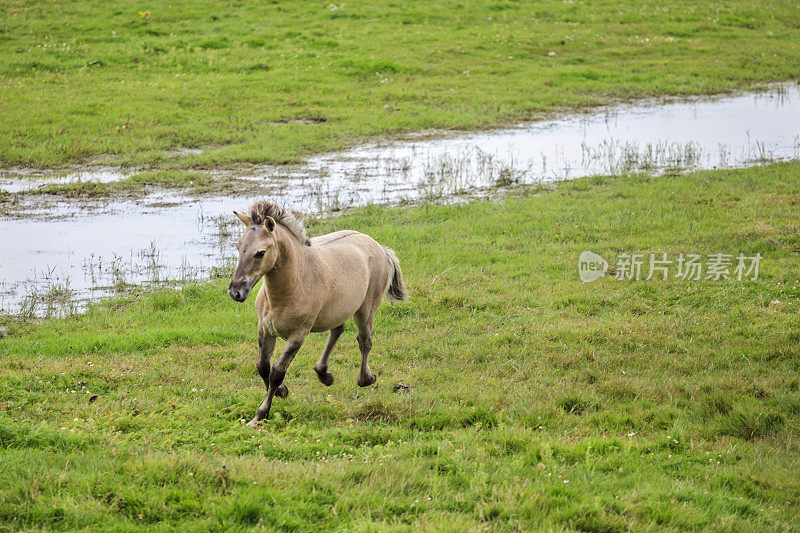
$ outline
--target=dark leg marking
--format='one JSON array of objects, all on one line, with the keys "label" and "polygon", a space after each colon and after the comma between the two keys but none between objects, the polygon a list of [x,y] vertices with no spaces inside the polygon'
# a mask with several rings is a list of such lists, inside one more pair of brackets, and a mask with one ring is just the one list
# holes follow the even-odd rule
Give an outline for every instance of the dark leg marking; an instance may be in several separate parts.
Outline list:
[{"label": "dark leg marking", "polygon": [[372,347],[372,343],[371,336],[362,336],[361,332],[357,338],[362,357],[359,377],[357,383],[361,387],[365,387],[373,384],[377,379],[375,375],[369,370],[368,359],[369,353]]},{"label": "dark leg marking", "polygon": [[255,428],[261,420],[268,417],[272,401],[274,396],[284,397],[289,394],[283,382],[288,367],[299,349],[302,345],[302,340],[292,339],[287,341],[285,348],[278,361],[270,370],[268,378],[268,393],[253,419],[247,424]]}]

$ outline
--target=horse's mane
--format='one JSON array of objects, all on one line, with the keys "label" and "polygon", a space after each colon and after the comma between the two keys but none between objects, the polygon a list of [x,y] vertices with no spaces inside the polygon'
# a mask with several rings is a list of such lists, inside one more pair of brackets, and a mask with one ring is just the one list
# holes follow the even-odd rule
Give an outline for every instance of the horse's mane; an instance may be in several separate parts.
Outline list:
[{"label": "horse's mane", "polygon": [[293,210],[289,210],[265,200],[261,200],[256,202],[250,207],[249,216],[255,224],[263,224],[268,216],[273,218],[276,222],[281,224],[291,231],[303,245],[312,245],[307,237],[303,221],[303,214]]}]

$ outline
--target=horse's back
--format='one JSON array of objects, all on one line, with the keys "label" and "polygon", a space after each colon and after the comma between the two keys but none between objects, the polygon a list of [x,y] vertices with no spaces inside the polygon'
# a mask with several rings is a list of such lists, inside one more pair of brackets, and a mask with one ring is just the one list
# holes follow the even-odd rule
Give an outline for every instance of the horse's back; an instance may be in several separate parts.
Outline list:
[{"label": "horse's back", "polygon": [[318,247],[335,245],[339,246],[346,245],[351,245],[355,242],[362,242],[366,240],[374,241],[375,240],[365,234],[364,234],[354,230],[339,230],[334,232],[314,237],[310,239],[311,245]]},{"label": "horse's back", "polygon": [[382,246],[371,237],[367,235],[354,230],[341,230],[309,239],[312,247],[319,255],[330,256],[345,256],[353,254],[365,255],[372,255],[377,254],[382,258],[384,254]]}]

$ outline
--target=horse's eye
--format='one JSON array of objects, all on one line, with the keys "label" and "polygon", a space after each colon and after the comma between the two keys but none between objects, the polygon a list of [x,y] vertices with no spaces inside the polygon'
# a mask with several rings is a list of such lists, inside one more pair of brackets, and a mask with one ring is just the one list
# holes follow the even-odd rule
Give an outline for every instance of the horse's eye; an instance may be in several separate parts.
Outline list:
[{"label": "horse's eye", "polygon": [[265,254],[265,251],[259,251],[255,253],[254,257],[258,259],[263,258]]}]

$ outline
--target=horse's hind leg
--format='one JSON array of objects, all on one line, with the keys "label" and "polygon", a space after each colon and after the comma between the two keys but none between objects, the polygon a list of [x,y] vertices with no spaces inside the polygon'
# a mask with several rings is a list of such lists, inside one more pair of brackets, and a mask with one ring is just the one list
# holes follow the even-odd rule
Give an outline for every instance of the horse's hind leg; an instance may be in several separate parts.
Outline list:
[{"label": "horse's hind leg", "polygon": [[320,357],[314,367],[319,379],[324,385],[329,386],[333,383],[334,379],[332,375],[328,370],[328,359],[336,343],[344,330],[344,325],[340,325],[330,330],[328,341]]},{"label": "horse's hind leg", "polygon": [[361,362],[360,371],[357,383],[360,387],[365,387],[375,383],[377,378],[370,370],[368,363],[368,358],[372,345],[373,326],[375,315],[375,310],[370,309],[366,310],[362,307],[354,316],[354,319],[358,328],[358,334],[357,338],[361,354]]}]

